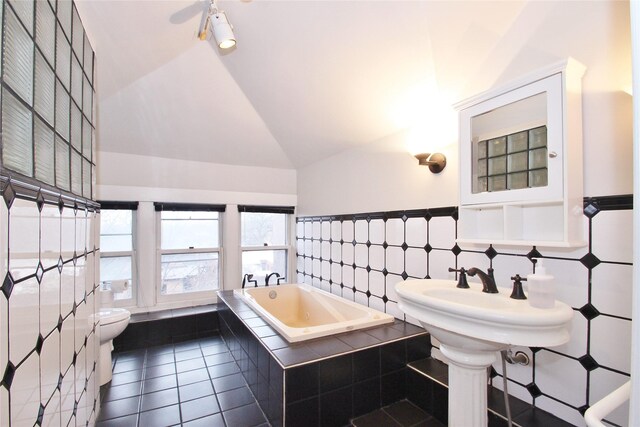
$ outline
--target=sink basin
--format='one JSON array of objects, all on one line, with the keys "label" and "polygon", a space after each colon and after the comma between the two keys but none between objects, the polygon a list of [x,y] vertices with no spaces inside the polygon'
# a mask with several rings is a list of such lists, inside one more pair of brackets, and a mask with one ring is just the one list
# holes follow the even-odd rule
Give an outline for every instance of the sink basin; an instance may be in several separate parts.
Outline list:
[{"label": "sink basin", "polygon": [[447,337],[439,337],[434,328],[472,339],[467,345],[479,345],[474,340],[498,350],[513,346],[549,347],[564,344],[570,339],[566,325],[573,315],[573,310],[565,304],[556,301],[555,306],[549,309],[542,309],[531,307],[526,300],[516,300],[509,297],[510,293],[503,292],[496,294],[483,293],[480,283],[469,283],[471,289],[461,289],[456,287],[457,282],[450,280],[432,280],[426,279],[401,282],[395,287],[400,299],[400,308],[407,314],[419,320],[427,330],[433,328],[432,334],[441,342],[446,343]]},{"label": "sink basin", "polygon": [[[407,280],[396,285],[400,310],[417,319],[428,332],[440,342],[440,350],[449,362],[449,426],[478,427],[487,426],[486,385],[486,368],[496,360],[497,352],[513,346],[548,347],[564,344],[570,339],[567,325],[573,315],[573,310],[566,304],[556,301],[553,308],[543,309],[531,307],[526,300],[511,299],[507,289],[497,294],[483,293],[481,284],[469,282],[470,289],[459,289],[455,280]],[[472,406],[467,402],[476,402]]]}]

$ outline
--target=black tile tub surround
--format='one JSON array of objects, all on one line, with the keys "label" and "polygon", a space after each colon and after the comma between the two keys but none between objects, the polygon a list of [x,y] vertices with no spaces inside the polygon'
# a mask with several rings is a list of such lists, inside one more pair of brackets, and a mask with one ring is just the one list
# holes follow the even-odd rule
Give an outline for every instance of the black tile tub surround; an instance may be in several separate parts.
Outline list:
[{"label": "black tile tub surround", "polygon": [[120,352],[180,342],[219,335],[218,314],[218,304],[202,306],[135,314],[131,316],[131,320],[125,331],[113,340],[115,351]]},{"label": "black tile tub surround", "polygon": [[273,426],[345,426],[354,418],[406,397],[407,357],[412,357],[411,361],[424,358],[430,354],[430,342],[428,334],[421,328],[398,321],[391,325],[344,333],[303,342],[290,344],[271,329],[271,335],[265,335],[257,314],[230,290],[217,293],[226,306],[219,309],[221,333],[249,386]]}]

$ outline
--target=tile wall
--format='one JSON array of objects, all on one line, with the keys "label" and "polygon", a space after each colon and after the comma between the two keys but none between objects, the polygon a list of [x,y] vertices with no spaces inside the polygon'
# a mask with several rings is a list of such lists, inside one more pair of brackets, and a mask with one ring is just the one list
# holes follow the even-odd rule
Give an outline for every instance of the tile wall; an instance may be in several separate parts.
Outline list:
[{"label": "tile wall", "polygon": [[0,296],[0,425],[10,427],[40,425],[44,426],[93,425],[99,407],[96,364],[98,355],[99,337],[94,314],[99,306],[96,296],[99,253],[95,246],[99,223],[99,215],[93,207],[82,206],[72,199],[33,189],[26,190],[0,179],[0,276],[2,281]]},{"label": "tile wall", "polygon": [[[390,313],[401,319],[406,318],[398,308],[394,285],[400,281],[415,278],[455,278],[446,270],[450,267],[465,267],[494,268],[497,282],[507,293],[511,287],[510,277],[517,273],[523,276],[532,272],[532,257],[544,258],[547,271],[556,277],[557,298],[574,307],[570,342],[552,349],[522,348],[533,360],[530,366],[508,366],[509,393],[577,425],[583,425],[582,414],[589,406],[629,379],[630,362],[632,279],[632,196],[608,196],[585,199],[584,218],[585,233],[588,237],[588,246],[575,249],[553,249],[530,247],[457,246],[456,241],[458,216],[456,207],[405,211],[368,213],[317,217],[301,217],[297,219],[297,270],[298,282],[308,283],[343,297]],[[610,415],[609,421],[625,426],[627,409],[625,405]],[[493,373],[495,386],[501,388],[501,368],[496,362]],[[433,356],[441,359],[437,342],[433,340]],[[417,323],[415,319],[407,318],[409,322]]]}]

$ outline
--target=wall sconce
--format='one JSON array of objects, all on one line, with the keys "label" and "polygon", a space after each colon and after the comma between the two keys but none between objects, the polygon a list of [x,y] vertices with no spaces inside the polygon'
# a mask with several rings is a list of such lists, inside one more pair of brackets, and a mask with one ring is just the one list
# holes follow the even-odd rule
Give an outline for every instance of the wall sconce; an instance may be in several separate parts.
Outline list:
[{"label": "wall sconce", "polygon": [[414,156],[418,159],[419,165],[428,166],[432,173],[439,173],[445,168],[446,164],[446,158],[444,154],[440,153],[421,153]]}]

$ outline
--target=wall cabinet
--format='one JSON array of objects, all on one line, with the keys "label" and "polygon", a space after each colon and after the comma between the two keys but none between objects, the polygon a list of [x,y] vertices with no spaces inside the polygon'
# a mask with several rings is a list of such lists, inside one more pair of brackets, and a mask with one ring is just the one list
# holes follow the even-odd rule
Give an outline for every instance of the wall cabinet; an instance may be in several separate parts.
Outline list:
[{"label": "wall cabinet", "polygon": [[581,246],[585,244],[582,209],[583,194],[581,80],[586,67],[569,58],[526,76],[505,86],[487,91],[457,104],[460,122],[460,201],[458,243],[471,243],[561,247]]}]

